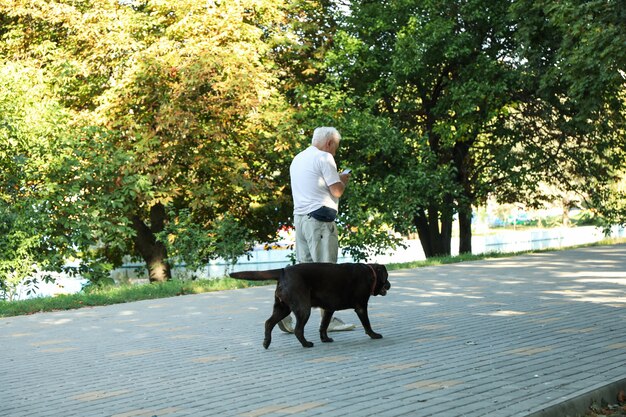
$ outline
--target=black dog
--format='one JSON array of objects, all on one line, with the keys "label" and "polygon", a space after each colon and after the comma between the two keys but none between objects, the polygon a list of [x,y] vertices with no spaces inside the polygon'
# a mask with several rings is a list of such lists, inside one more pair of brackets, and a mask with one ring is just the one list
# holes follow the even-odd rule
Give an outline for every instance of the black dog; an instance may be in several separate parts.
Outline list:
[{"label": "black dog", "polygon": [[321,263],[303,263],[281,269],[262,271],[249,271],[230,273],[233,278],[259,281],[264,280],[278,280],[272,316],[265,323],[265,337],[263,345],[267,350],[271,342],[271,333],[275,325],[293,311],[296,318],[294,333],[304,347],[312,347],[313,343],[306,340],[304,336],[304,328],[310,316],[312,307],[319,307],[324,310],[320,326],[320,335],[322,342],[333,342],[326,333],[334,311],[349,309],[354,309],[368,335],[374,339],[379,339],[383,336],[374,332],[371,327],[367,311],[368,301],[371,295],[385,295],[390,288],[387,271],[384,265],[356,263],[341,264]]}]

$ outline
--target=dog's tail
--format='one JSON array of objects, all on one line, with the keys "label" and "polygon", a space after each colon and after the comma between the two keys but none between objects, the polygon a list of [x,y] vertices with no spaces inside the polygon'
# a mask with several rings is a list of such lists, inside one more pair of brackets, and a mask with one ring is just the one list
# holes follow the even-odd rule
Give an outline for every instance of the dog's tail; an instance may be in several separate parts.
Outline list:
[{"label": "dog's tail", "polygon": [[257,271],[247,271],[235,272],[228,274],[233,278],[237,279],[241,279],[253,281],[278,280],[283,273],[283,269],[273,269],[275,270]]}]

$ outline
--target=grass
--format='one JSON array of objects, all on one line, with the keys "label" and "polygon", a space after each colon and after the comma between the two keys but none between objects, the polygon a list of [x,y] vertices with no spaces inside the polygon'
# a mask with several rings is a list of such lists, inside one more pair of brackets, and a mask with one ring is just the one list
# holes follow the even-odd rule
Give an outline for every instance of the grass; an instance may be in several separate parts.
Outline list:
[{"label": "grass", "polygon": [[[135,285],[126,285],[101,288],[95,288],[75,294],[36,298],[9,302],[0,300],[0,317],[6,317],[31,314],[42,312],[76,309],[86,307],[109,305],[151,299],[164,298],[184,295],[244,288],[255,286],[273,284],[273,281],[263,282],[255,282],[226,278],[189,281],[174,280],[162,283]],[[417,268],[455,263],[514,256],[528,253],[547,252],[570,249],[581,247],[626,243],[626,237],[616,239],[608,239],[592,244],[575,246],[558,249],[550,249],[508,253],[496,252],[476,255],[470,254],[455,256],[432,258],[425,260],[406,263],[395,263],[386,265],[388,270],[393,270]]]},{"label": "grass", "polygon": [[5,317],[32,314],[41,312],[76,309],[80,308],[124,303],[136,301],[171,297],[184,295],[243,288],[268,284],[274,282],[256,282],[237,280],[230,278],[221,278],[213,280],[176,280],[160,283],[136,285],[131,284],[98,288],[94,288],[74,294],[64,294],[51,297],[41,297],[9,302],[0,300],[0,317]]}]

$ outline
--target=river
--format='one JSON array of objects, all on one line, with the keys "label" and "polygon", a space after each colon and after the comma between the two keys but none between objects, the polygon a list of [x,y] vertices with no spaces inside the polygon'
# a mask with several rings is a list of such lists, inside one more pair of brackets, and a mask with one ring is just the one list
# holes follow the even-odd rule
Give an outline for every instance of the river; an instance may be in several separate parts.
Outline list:
[{"label": "river", "polygon": [[[472,236],[472,249],[474,254],[497,252],[515,252],[553,248],[560,248],[597,242],[605,238],[601,229],[591,226],[584,227],[540,229],[502,230],[492,234]],[[291,263],[292,250],[276,249],[270,250],[256,249],[247,256],[240,257],[234,267],[221,260],[213,261],[199,271],[190,272],[182,266],[173,267],[174,278],[187,278],[193,275],[200,278],[212,278],[224,276],[228,271],[261,270],[281,268]],[[86,281],[57,274],[55,283],[41,283],[35,293],[28,295],[26,288],[22,288],[17,300],[35,296],[48,296],[63,293],[77,293]],[[381,255],[373,256],[368,262],[386,264],[424,260],[425,256],[419,240],[406,240],[403,247]],[[116,281],[146,281],[136,274],[137,267],[142,265],[127,265],[112,272]],[[613,227],[611,237],[626,237],[626,229],[619,227]],[[452,255],[458,254],[458,238],[452,238]],[[340,255],[339,262],[353,262],[351,258]]]}]

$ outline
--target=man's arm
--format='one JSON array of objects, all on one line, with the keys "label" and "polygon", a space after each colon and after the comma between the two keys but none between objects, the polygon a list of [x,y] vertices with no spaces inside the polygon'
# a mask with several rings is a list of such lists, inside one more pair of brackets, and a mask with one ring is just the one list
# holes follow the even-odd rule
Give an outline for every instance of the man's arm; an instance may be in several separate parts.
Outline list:
[{"label": "man's arm", "polygon": [[342,174],[344,173],[340,174],[339,173],[340,181],[329,186],[329,189],[334,198],[340,198],[343,194],[345,190],[347,184],[349,180],[350,174]]},{"label": "man's arm", "polygon": [[333,197],[338,198],[340,198],[343,194],[345,190],[345,186],[343,182],[339,182],[329,186],[330,191]]}]

